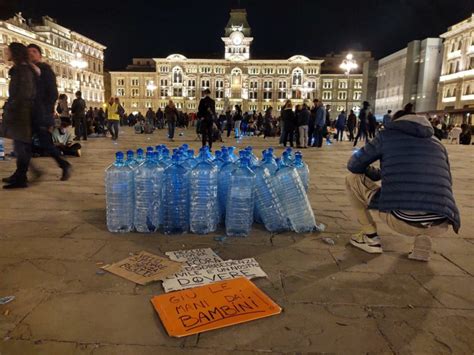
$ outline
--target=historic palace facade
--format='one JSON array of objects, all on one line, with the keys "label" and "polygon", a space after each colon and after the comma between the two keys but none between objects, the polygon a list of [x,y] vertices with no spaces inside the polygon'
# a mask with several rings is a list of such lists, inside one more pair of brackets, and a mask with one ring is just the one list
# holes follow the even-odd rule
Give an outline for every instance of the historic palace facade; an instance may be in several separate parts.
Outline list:
[{"label": "historic palace facade", "polygon": [[322,65],[325,59],[311,59],[303,55],[295,55],[287,59],[270,59],[266,60],[252,59],[251,52],[252,36],[245,9],[232,10],[222,40],[224,44],[224,54],[222,59],[192,59],[179,54],[172,54],[165,58],[133,58],[133,64],[128,66],[125,71],[110,71],[111,89],[111,96],[119,96],[127,112],[144,112],[149,106],[154,109],[165,106],[169,99],[173,100],[178,108],[187,111],[196,111],[204,89],[210,89],[212,97],[216,99],[216,110],[221,111],[239,104],[246,111],[262,111],[271,106],[278,111],[287,99],[291,99],[294,104],[301,103],[306,99],[319,98],[337,110],[345,109],[346,105],[359,109],[362,91],[362,75],[360,71],[347,76],[338,67],[336,72],[329,70],[325,73]]},{"label": "historic palace facade", "polygon": [[438,109],[447,113],[454,122],[468,122],[474,125],[474,13],[470,17],[463,21],[450,27],[447,32],[441,35],[444,40],[444,46],[442,68],[441,75],[439,79],[438,100]]},{"label": "historic palace facade", "polygon": [[105,46],[82,35],[57,24],[55,20],[47,16],[42,17],[39,23],[28,21],[19,13],[12,18],[5,21],[0,21],[0,109],[8,96],[8,71],[11,64],[5,60],[4,48],[12,42],[19,42],[27,45],[31,43],[37,44],[42,48],[44,60],[51,65],[56,75],[59,92],[67,94],[71,104],[75,91],[80,89],[88,106],[101,106],[104,101],[104,71],[103,67]]}]

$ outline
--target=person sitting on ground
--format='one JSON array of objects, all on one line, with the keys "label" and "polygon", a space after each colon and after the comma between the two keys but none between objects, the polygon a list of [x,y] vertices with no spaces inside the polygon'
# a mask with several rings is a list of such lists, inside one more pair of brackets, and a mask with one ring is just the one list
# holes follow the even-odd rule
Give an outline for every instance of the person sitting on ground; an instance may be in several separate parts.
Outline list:
[{"label": "person sitting on ground", "polygon": [[61,123],[53,130],[52,137],[54,145],[58,148],[63,155],[66,155],[80,157],[81,155],[81,144],[77,143],[74,143],[73,138],[73,134],[68,128],[69,124],[67,122],[61,121]]},{"label": "person sitting on ground", "polygon": [[134,132],[137,134],[143,134],[145,130],[144,127],[144,120],[137,120],[137,121],[134,126]]},{"label": "person sitting on ground", "polygon": [[[447,151],[438,139],[433,136],[434,130],[430,123],[425,117],[416,115],[409,109],[397,112],[384,129],[362,148],[354,153],[346,166],[351,173],[346,179],[346,188],[356,216],[362,228],[361,232],[351,238],[350,243],[354,246],[369,253],[383,253],[382,242],[377,233],[377,227],[369,211],[377,209],[381,219],[395,232],[415,238],[413,251],[408,255],[411,260],[429,261],[431,246],[431,237],[446,233],[450,224],[457,234],[460,227],[460,216],[452,191],[452,181]],[[380,159],[380,170],[370,165]],[[381,179],[381,186],[373,182]]]}]

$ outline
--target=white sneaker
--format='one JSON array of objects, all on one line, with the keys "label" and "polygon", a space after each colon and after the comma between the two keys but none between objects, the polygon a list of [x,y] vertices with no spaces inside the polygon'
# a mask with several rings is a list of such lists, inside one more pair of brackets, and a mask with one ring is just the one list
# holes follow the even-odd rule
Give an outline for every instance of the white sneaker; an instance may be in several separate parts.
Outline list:
[{"label": "white sneaker", "polygon": [[377,237],[370,238],[363,232],[361,232],[352,236],[350,240],[350,244],[368,253],[372,253],[377,254],[383,253],[380,237],[376,236]]}]

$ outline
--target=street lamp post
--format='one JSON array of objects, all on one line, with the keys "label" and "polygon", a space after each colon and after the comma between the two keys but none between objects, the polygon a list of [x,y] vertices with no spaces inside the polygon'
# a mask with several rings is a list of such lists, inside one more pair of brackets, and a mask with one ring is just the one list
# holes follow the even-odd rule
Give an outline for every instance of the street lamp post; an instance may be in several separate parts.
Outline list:
[{"label": "street lamp post", "polygon": [[343,61],[340,65],[340,68],[344,70],[346,75],[347,75],[347,85],[346,106],[346,115],[348,112],[348,105],[349,97],[350,83],[349,81],[350,77],[350,73],[352,70],[357,68],[358,66],[351,53],[348,53]]},{"label": "street lamp post", "polygon": [[[86,61],[82,58],[82,54],[78,52],[78,53],[75,54],[75,58],[71,61],[70,65],[75,69],[76,69],[78,73],[81,73],[88,65],[87,61]],[[81,91],[81,80],[79,80],[79,91]]]}]

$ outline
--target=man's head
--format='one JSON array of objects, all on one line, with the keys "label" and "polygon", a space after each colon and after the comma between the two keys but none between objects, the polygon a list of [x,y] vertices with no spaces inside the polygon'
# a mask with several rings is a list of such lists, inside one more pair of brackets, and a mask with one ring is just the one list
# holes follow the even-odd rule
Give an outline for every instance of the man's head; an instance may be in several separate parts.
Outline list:
[{"label": "man's head", "polygon": [[42,58],[42,48],[35,44],[30,44],[26,47],[28,48],[28,52],[29,58],[31,62],[36,63],[41,62]]},{"label": "man's head", "polygon": [[319,106],[319,100],[318,99],[314,99],[313,102],[314,106],[317,107]]},{"label": "man's head", "polygon": [[120,104],[120,101],[118,97],[116,97],[115,96],[114,101],[116,104]]},{"label": "man's head", "polygon": [[77,91],[75,94],[76,98],[81,98],[82,96],[82,95],[81,91]]},{"label": "man's head", "polygon": [[392,110],[388,110],[387,113],[390,114],[392,113]]},{"label": "man's head", "polygon": [[363,108],[367,109],[370,105],[368,101],[364,101],[363,104]]},{"label": "man's head", "polygon": [[114,102],[114,97],[110,97],[109,99],[109,103],[111,106]]},{"label": "man's head", "polygon": [[205,97],[206,96],[209,96],[211,92],[209,89],[205,89],[203,93]]}]

